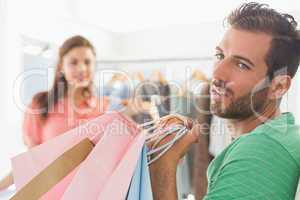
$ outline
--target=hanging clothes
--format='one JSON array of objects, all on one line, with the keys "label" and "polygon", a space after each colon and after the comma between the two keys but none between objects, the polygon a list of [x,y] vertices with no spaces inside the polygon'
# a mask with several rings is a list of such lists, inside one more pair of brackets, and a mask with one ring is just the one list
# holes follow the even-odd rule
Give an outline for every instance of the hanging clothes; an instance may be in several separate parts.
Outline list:
[{"label": "hanging clothes", "polygon": [[170,98],[169,100],[170,92],[170,88],[168,84],[166,83],[150,81],[145,81],[143,84],[143,85],[139,91],[138,90],[138,94],[142,96],[142,100],[144,101],[151,102],[151,97],[155,95],[159,96],[161,100],[161,104],[158,105],[158,109],[160,117],[167,115],[170,113]]}]

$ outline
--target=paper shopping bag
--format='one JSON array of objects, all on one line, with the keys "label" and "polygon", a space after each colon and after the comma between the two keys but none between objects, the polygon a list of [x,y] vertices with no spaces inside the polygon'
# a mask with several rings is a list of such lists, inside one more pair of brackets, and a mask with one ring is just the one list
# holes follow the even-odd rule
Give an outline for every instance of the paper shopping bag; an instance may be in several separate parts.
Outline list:
[{"label": "paper shopping bag", "polygon": [[[52,188],[74,170],[88,155],[92,151],[94,144],[88,139],[84,139],[76,145],[70,149],[65,152],[60,156],[52,163],[31,180],[14,195],[10,200],[38,200]],[[23,163],[23,166],[27,164]]]},{"label": "paper shopping bag", "polygon": [[134,173],[134,171],[137,165],[137,163],[141,154],[143,146],[145,142],[145,135],[141,133],[130,146],[126,153],[121,160],[111,176],[109,178],[105,184],[98,197],[98,200],[114,199],[125,200],[127,195],[130,183]]},{"label": "paper shopping bag", "polygon": [[147,159],[147,148],[148,147],[144,146],[139,160],[132,179],[128,193],[126,200],[153,200],[153,196],[152,191],[151,182],[148,164]]},{"label": "paper shopping bag", "polygon": [[[105,191],[106,185],[118,167],[122,159],[131,148],[133,145],[137,145],[136,150],[138,149],[138,145],[135,141],[139,138],[139,131],[137,128],[133,128],[136,124],[115,123],[108,127],[106,131],[100,141],[98,142],[93,150],[81,166],[64,194],[61,200],[80,200],[84,199],[89,200],[96,200],[101,193],[104,189]],[[126,157],[131,157],[135,154],[133,152],[130,156],[129,155]],[[114,192],[118,192],[116,189]]]},{"label": "paper shopping bag", "polygon": [[71,130],[44,143],[31,149],[27,152],[21,154],[17,156],[12,159],[12,164],[14,180],[17,190],[21,188],[27,184],[31,179],[37,175],[44,169],[49,165],[64,152],[68,149],[76,144],[83,139],[88,137],[95,144],[99,141],[106,129],[108,129],[108,126],[112,127],[112,124],[127,124],[127,126],[131,126],[131,122],[125,117],[119,113],[113,112],[111,113],[102,115],[76,128]]}]

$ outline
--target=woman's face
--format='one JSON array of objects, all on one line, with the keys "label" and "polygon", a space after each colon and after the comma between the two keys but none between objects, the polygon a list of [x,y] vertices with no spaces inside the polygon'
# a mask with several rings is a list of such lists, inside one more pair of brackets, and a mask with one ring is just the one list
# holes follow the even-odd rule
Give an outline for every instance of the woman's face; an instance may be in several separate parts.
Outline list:
[{"label": "woman's face", "polygon": [[90,48],[86,47],[76,47],[72,49],[65,55],[64,56],[62,60],[62,72],[63,72],[68,83],[69,84],[76,87],[85,87],[89,85],[93,78],[93,75],[95,67],[96,59],[94,54],[92,50]]}]

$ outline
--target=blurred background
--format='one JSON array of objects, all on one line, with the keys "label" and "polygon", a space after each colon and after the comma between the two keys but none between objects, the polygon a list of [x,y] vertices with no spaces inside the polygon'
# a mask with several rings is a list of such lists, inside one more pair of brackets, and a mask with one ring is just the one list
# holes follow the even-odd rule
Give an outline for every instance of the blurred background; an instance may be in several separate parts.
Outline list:
[{"label": "blurred background", "polygon": [[[10,158],[25,150],[21,136],[21,129],[24,107],[30,102],[33,95],[38,92],[50,88],[57,59],[58,48],[64,40],[71,36],[80,34],[88,38],[96,48],[97,54],[97,70],[115,70],[124,72],[128,74],[138,74],[145,79],[159,79],[161,75],[165,81],[177,85],[181,85],[194,74],[203,74],[207,80],[211,75],[214,49],[224,32],[223,20],[232,10],[245,1],[222,1],[212,0],[208,1],[188,0],[184,1],[174,0],[154,0],[150,1],[132,0],[122,1],[112,0],[108,1],[100,0],[28,0],[24,1],[10,0],[0,0],[0,86],[1,90],[0,117],[1,138],[0,143],[0,178],[10,171]],[[299,102],[300,80],[300,73],[297,74],[291,90],[286,96],[282,105],[283,110],[293,112],[300,123],[300,106]],[[273,8],[292,14],[300,21],[300,4],[298,0],[268,0],[260,2],[269,4]],[[112,75],[107,72],[105,78],[94,82],[97,84],[104,80],[104,85],[110,81]],[[0,194],[0,199],[7,199],[13,190]],[[103,86],[99,83],[98,88]]]}]

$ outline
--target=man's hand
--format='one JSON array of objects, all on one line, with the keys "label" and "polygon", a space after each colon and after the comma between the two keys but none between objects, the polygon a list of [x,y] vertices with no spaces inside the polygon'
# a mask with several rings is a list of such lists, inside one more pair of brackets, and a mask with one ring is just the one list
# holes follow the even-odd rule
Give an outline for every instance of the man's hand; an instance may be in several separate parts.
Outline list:
[{"label": "man's hand", "polygon": [[[187,124],[191,130],[182,138],[178,141],[160,158],[156,161],[150,165],[150,169],[152,184],[153,195],[155,200],[166,200],[164,199],[172,200],[177,200],[176,177],[176,171],[177,165],[182,157],[183,157],[193,143],[197,142],[199,137],[198,137],[201,131],[201,126],[195,124],[193,128],[191,121],[186,119],[188,123]],[[160,123],[163,127],[167,127],[173,125],[178,125],[178,124],[182,125],[185,123],[181,119],[175,118],[177,117],[168,116]],[[170,135],[160,142],[157,147],[170,141],[175,135]]]},{"label": "man's hand", "polygon": [[[170,163],[170,162],[176,165],[179,161],[187,152],[190,146],[194,143],[198,141],[199,135],[201,130],[201,126],[199,125],[193,125],[193,121],[185,117],[176,115],[171,115],[164,117],[160,122],[157,129],[166,129],[171,126],[182,125],[186,126],[190,131],[182,138],[175,143],[159,160],[161,160],[161,162],[166,162]],[[175,137],[175,133],[171,135],[170,135],[165,138],[157,145],[153,148],[157,148],[164,144],[165,144],[169,142]],[[154,147],[152,146],[155,141],[149,144],[150,149]]]}]

